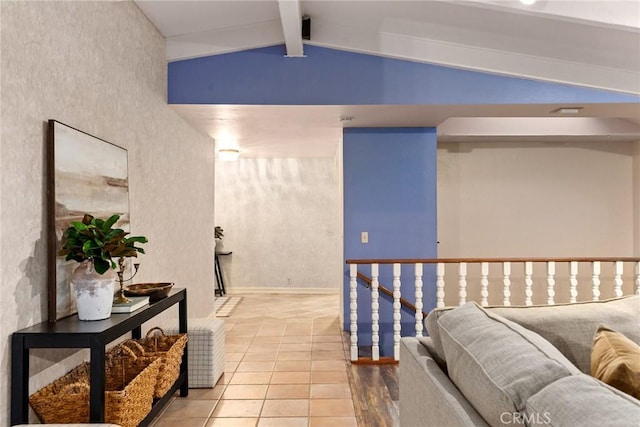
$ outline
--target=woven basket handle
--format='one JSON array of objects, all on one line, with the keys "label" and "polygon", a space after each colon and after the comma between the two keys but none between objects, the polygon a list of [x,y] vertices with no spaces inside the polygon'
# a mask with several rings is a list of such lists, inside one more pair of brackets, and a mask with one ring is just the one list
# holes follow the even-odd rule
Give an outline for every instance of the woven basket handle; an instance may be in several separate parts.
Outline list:
[{"label": "woven basket handle", "polygon": [[108,352],[107,357],[107,359],[112,360],[124,356],[119,353],[126,353],[126,357],[130,357],[134,360],[138,358],[138,357],[133,350],[126,345],[119,345],[113,348],[113,350]]},{"label": "woven basket handle", "polygon": [[134,340],[127,340],[123,342],[124,346],[131,350],[137,350],[140,354],[138,355],[143,355],[145,354],[145,350],[141,344]]},{"label": "woven basket handle", "polygon": [[152,328],[147,332],[146,337],[149,338],[154,332],[159,331],[162,336],[165,336],[163,329],[157,326]]}]

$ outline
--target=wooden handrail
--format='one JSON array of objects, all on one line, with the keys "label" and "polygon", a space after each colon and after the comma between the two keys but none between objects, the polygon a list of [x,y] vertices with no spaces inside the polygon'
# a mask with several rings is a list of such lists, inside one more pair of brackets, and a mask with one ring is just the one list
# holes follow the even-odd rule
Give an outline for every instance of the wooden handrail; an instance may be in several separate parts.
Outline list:
[{"label": "wooden handrail", "polygon": [[[406,307],[417,313],[417,309],[414,304],[411,303],[404,298],[400,298],[400,303]],[[366,282],[369,288],[372,283],[372,279],[362,273],[358,272],[357,277]],[[378,287],[380,291],[389,296],[393,298],[393,292],[381,284],[379,284]],[[427,313],[423,312],[422,313],[424,319],[427,315]]]},{"label": "wooden handrail", "polygon": [[424,264],[451,263],[479,263],[483,262],[492,263],[512,262],[516,263],[521,262],[614,262],[620,261],[625,262],[640,262],[640,257],[546,257],[535,257],[531,258],[515,257],[506,257],[504,258],[435,258],[413,259],[350,259],[346,260],[346,264]]}]

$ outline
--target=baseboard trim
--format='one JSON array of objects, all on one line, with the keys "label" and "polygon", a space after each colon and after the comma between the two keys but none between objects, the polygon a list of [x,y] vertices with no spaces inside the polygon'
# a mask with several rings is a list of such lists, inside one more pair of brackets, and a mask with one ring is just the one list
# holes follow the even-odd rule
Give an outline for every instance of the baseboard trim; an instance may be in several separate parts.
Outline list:
[{"label": "baseboard trim", "polygon": [[275,287],[240,287],[242,288],[228,289],[227,294],[231,295],[254,294],[310,294],[333,295],[339,295],[339,289],[315,288],[297,288]]}]

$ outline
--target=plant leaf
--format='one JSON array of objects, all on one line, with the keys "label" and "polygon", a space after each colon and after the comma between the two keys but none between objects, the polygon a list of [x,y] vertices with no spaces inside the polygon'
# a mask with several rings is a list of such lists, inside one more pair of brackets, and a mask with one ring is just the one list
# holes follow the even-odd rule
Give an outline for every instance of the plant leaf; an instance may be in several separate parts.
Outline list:
[{"label": "plant leaf", "polygon": [[94,263],[94,267],[96,272],[100,274],[103,274],[109,269],[110,265],[109,261],[104,260],[99,258],[95,258],[93,261]]}]

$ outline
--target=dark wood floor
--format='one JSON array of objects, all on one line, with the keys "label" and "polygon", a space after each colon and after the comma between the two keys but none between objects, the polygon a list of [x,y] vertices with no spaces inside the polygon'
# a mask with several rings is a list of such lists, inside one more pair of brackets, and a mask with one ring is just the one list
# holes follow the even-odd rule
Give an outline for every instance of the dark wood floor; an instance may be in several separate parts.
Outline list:
[{"label": "dark wood floor", "polygon": [[398,365],[350,365],[348,372],[356,416],[359,427],[390,427],[399,426],[398,403],[399,399],[398,376]]},{"label": "dark wood floor", "polygon": [[[347,369],[358,427],[399,427],[399,422],[398,401],[399,403],[398,364],[350,364]],[[349,332],[343,332],[343,342],[347,358],[349,353]]]}]

